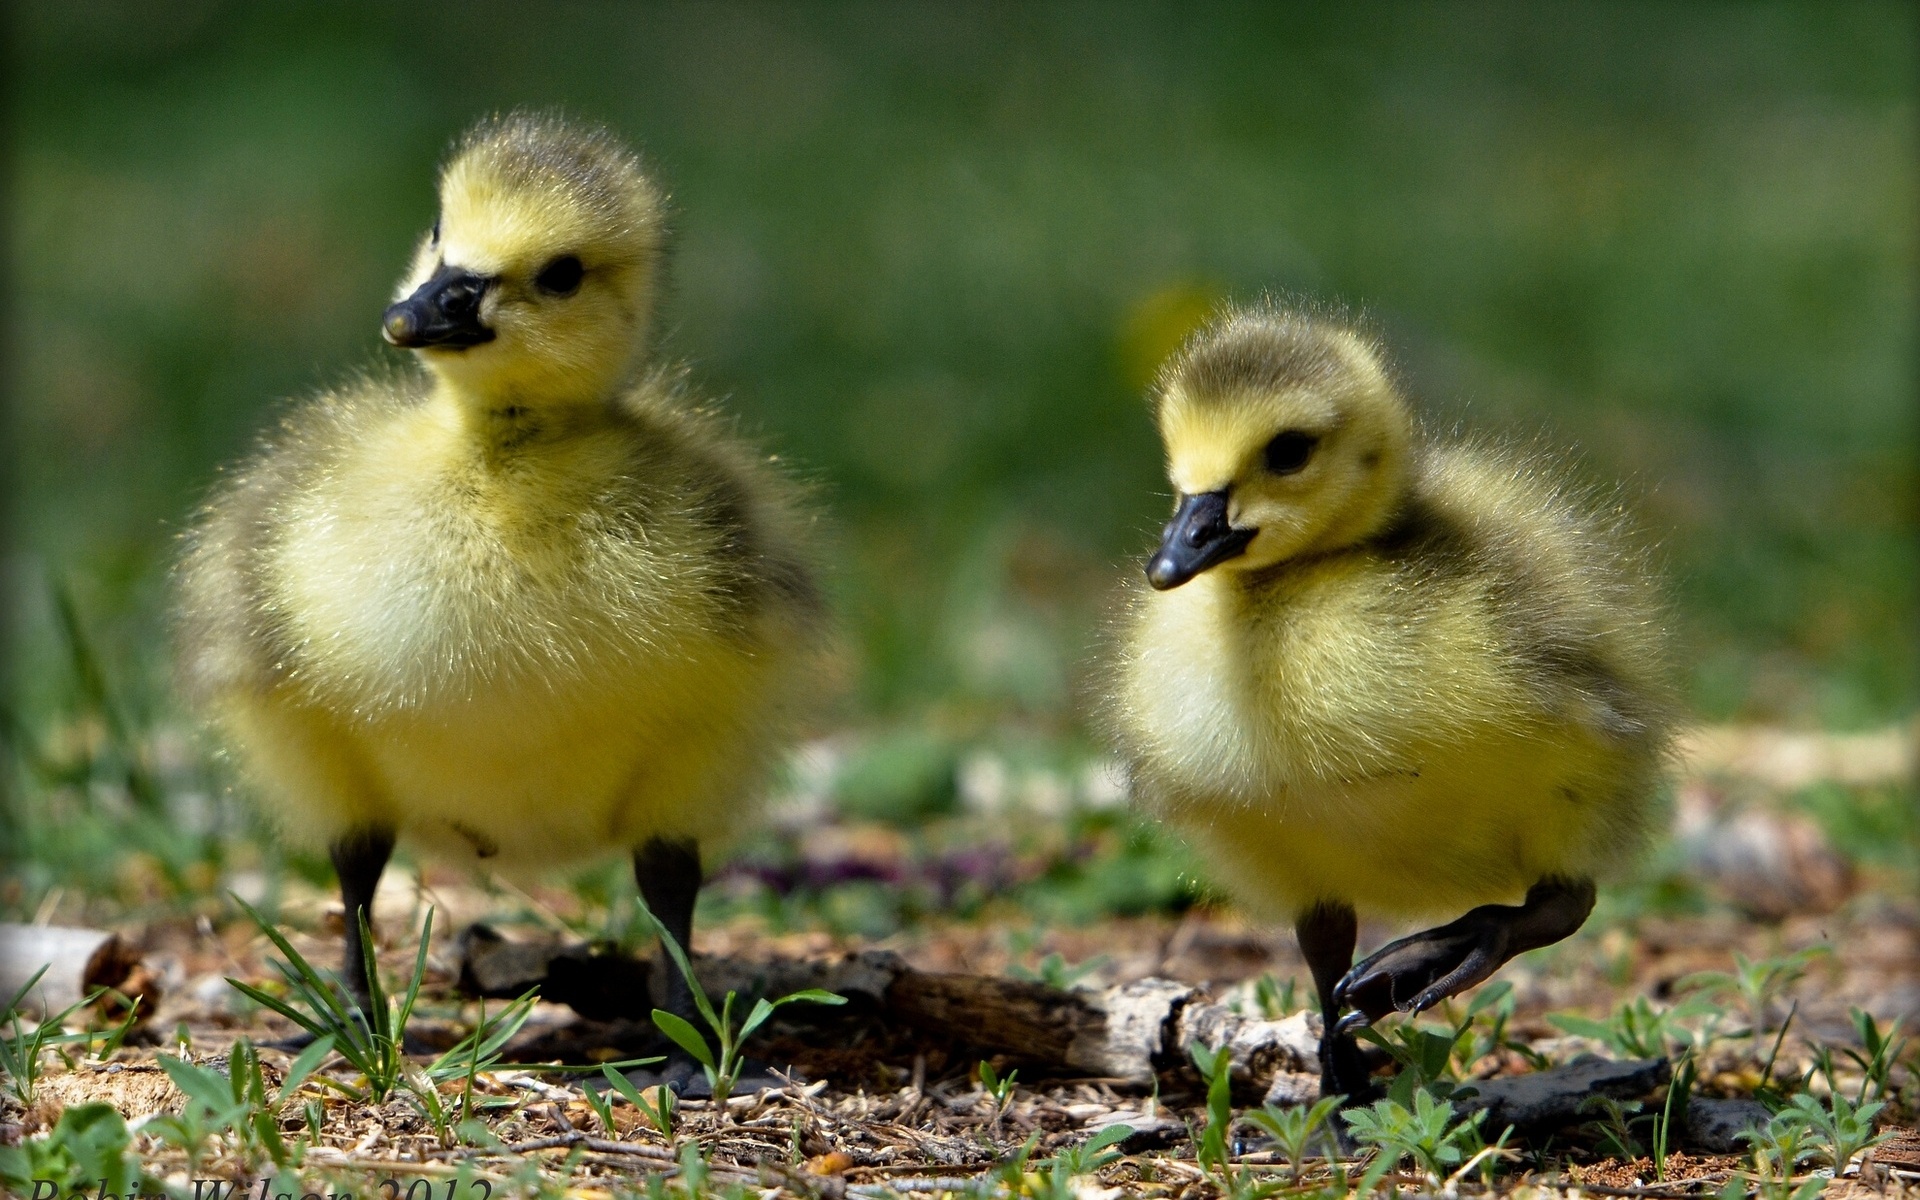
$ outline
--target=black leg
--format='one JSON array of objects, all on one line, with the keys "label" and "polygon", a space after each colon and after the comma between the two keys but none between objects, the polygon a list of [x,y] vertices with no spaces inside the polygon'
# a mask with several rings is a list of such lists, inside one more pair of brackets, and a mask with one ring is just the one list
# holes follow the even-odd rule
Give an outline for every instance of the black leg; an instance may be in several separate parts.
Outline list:
[{"label": "black leg", "polygon": [[1296,937],[1314,980],[1323,1020],[1323,1032],[1320,1045],[1322,1095],[1345,1095],[1348,1106],[1365,1104],[1370,1097],[1369,1071],[1351,1033],[1338,1029],[1340,1009],[1336,996],[1337,986],[1350,967],[1357,938],[1357,918],[1352,907],[1343,903],[1322,901],[1296,919]]},{"label": "black leg", "polygon": [[394,847],[394,834],[389,830],[371,828],[354,831],[335,841],[329,849],[339,880],[344,910],[344,957],[342,975],[355,1001],[365,1010],[369,1005],[370,994],[359,922],[363,912],[371,928],[373,901],[377,885]]},{"label": "black leg", "polygon": [[[671,937],[690,954],[693,914],[702,878],[698,844],[691,840],[668,840],[657,838],[649,840],[633,857],[636,882],[647,905]],[[664,963],[665,991],[658,1006],[702,1028],[688,984],[670,958]],[[666,1073],[682,1083],[692,1075],[693,1062],[683,1051],[676,1051]]]},{"label": "black leg", "polygon": [[1395,941],[1353,967],[1337,985],[1334,996],[1337,1006],[1357,1009],[1339,1022],[1343,1032],[1366,1024],[1394,1011],[1418,1013],[1485,980],[1505,962],[1525,951],[1556,943],[1578,930],[1596,901],[1593,881],[1548,878],[1533,885],[1521,906],[1488,905],[1475,908],[1454,922]]}]

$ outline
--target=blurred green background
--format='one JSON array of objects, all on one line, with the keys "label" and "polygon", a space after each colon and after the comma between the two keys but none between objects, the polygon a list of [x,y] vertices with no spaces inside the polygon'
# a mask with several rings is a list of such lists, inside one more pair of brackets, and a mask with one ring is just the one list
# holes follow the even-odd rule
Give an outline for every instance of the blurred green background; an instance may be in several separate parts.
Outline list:
[{"label": "blurred green background", "polygon": [[1150,543],[1167,501],[1141,391],[1151,368],[1211,302],[1275,288],[1364,309],[1388,338],[1409,388],[1438,420],[1579,445],[1593,477],[1625,480],[1670,569],[1688,693],[1702,718],[1851,730],[1905,718],[1915,710],[1916,9],[1906,4],[813,5],[24,3],[13,8],[9,368],[15,426],[15,714],[39,760],[56,760],[62,723],[84,709],[129,729],[169,721],[160,612],[170,539],[198,495],[279,405],[385,357],[376,321],[413,238],[433,219],[433,171],[451,136],[492,108],[554,105],[609,124],[644,147],[679,207],[664,343],[770,447],[801,466],[831,514],[835,590],[848,634],[846,726],[895,730],[907,747],[867,773],[880,799],[951,770],[946,748],[993,735],[1085,748],[1083,681],[1105,599]]}]

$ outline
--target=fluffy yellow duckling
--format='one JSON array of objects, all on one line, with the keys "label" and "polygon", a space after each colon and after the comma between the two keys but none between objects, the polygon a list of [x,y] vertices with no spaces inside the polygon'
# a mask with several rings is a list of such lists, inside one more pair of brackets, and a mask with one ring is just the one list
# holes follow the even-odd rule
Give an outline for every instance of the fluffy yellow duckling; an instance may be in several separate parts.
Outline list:
[{"label": "fluffy yellow duckling", "polygon": [[[1601,507],[1564,484],[1555,464],[1475,444],[1424,438],[1369,341],[1341,324],[1298,312],[1264,308],[1228,312],[1201,331],[1162,370],[1152,399],[1178,504],[1125,618],[1107,717],[1143,800],[1192,838],[1225,882],[1253,905],[1293,920],[1324,1014],[1323,1089],[1360,1103],[1370,1086],[1350,1030],[1395,1010],[1415,1013],[1482,981],[1513,955],[1570,936],[1593,907],[1595,875],[1633,853],[1651,827],[1672,714],[1658,598],[1645,560],[1632,549],[1617,506]],[[1353,966],[1357,911],[1394,919],[1461,913],[1453,922],[1403,938]]]},{"label": "fluffy yellow duckling", "polygon": [[[805,518],[781,475],[683,394],[677,374],[646,361],[664,232],[663,198],[634,155],[605,132],[519,114],[482,123],[458,144],[439,181],[440,212],[383,319],[387,341],[414,350],[426,371],[360,381],[297,408],[231,473],[192,523],[178,574],[178,630],[183,681],[290,838],[330,847],[347,913],[345,970],[350,988],[366,997],[358,925],[398,836],[463,859],[510,867],[553,865],[629,851],[641,891],[670,933],[686,944],[701,875],[700,848],[733,833],[749,814],[756,783],[782,743],[822,631],[822,608],[805,560]],[[675,979],[664,1007],[691,1016],[685,985]]]}]

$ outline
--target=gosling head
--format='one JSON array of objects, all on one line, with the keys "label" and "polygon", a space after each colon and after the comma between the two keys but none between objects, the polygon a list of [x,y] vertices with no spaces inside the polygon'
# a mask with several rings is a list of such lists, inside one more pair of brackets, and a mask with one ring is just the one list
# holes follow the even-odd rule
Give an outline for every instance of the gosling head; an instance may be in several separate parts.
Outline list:
[{"label": "gosling head", "polygon": [[1204,328],[1164,367],[1154,389],[1155,413],[1177,499],[1176,511],[1146,567],[1147,580],[1157,590],[1173,589],[1210,570],[1245,572],[1358,543],[1379,530],[1389,519],[1403,491],[1413,422],[1371,345],[1349,329],[1297,313],[1256,308],[1229,312]]},{"label": "gosling head", "polygon": [[440,176],[440,215],[424,238],[382,324],[387,342],[417,351],[431,371],[483,400],[512,404],[587,402],[602,398],[629,372],[646,341],[664,232],[664,199],[633,153],[603,130],[572,125],[554,118],[518,113],[484,121],[463,137]]}]

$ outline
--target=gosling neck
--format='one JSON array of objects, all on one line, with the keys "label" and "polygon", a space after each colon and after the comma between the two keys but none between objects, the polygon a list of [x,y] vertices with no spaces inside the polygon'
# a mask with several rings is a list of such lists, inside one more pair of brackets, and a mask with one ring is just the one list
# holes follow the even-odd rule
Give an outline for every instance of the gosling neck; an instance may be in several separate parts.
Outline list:
[{"label": "gosling neck", "polygon": [[474,444],[484,458],[494,462],[543,444],[549,444],[605,425],[613,414],[615,392],[559,397],[541,396],[519,388],[475,389],[461,381],[438,375],[430,401],[458,436]]}]

